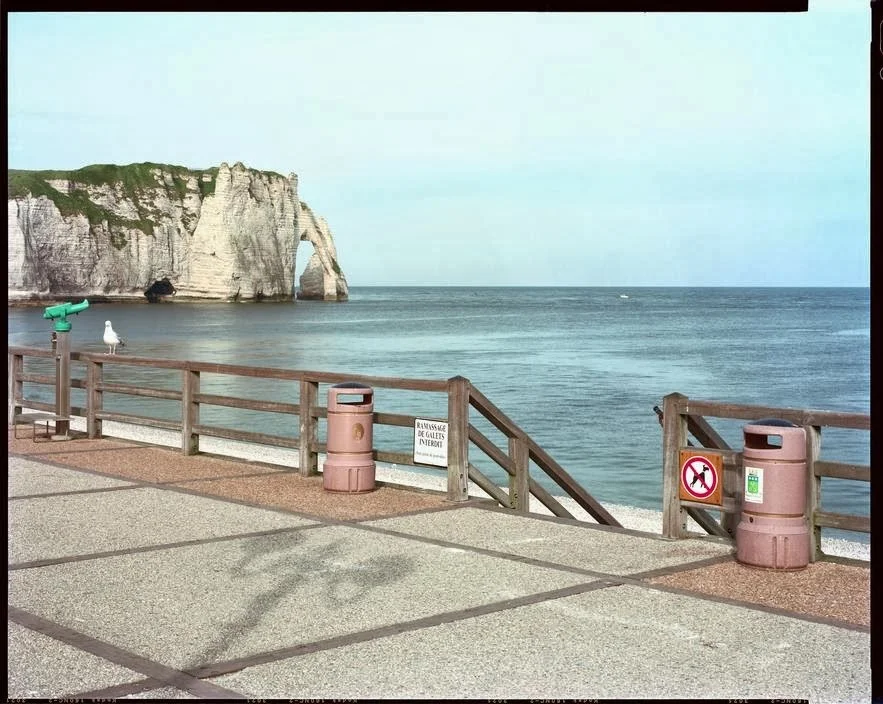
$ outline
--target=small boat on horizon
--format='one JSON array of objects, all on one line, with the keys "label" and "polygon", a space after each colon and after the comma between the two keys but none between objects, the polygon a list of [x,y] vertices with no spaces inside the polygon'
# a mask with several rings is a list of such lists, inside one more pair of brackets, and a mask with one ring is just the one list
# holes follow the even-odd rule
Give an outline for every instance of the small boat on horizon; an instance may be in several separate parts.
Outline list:
[{"label": "small boat on horizon", "polygon": [[624,294],[620,294],[620,296],[619,297],[623,299],[628,299],[629,297],[628,295]]}]

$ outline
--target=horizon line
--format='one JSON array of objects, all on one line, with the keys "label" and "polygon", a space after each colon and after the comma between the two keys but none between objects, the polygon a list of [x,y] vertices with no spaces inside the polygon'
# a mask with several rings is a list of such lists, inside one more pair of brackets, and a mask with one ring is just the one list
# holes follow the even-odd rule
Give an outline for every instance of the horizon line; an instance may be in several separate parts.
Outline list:
[{"label": "horizon line", "polygon": [[768,284],[764,285],[746,284],[696,284],[692,285],[676,284],[625,284],[619,285],[603,284],[574,284],[570,285],[556,284],[356,284],[349,285],[349,289],[358,288],[599,288],[622,289],[655,288],[751,288],[755,289],[814,288],[822,289],[843,288],[870,288],[870,284],[804,285],[806,284]]}]

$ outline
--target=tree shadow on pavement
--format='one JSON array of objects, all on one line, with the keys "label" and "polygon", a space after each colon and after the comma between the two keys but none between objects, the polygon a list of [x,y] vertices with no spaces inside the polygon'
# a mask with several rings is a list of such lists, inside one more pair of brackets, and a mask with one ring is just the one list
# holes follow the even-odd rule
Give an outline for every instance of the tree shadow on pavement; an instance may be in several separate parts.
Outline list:
[{"label": "tree shadow on pavement", "polygon": [[[243,590],[251,591],[257,582],[263,587],[247,600],[244,606],[236,606],[238,617],[229,619],[220,629],[216,638],[202,652],[193,655],[186,669],[247,655],[252,652],[235,652],[235,646],[243,641],[268,618],[279,619],[278,607],[295,592],[320,588],[330,609],[351,605],[370,597],[375,588],[401,580],[413,568],[414,558],[401,554],[374,555],[360,559],[348,539],[339,538],[323,544],[305,545],[304,533],[296,532],[287,535],[269,536],[243,541],[240,546],[241,554],[227,571],[229,586],[230,591]],[[297,632],[285,641],[274,643],[268,650],[300,643]],[[302,611],[311,607],[308,602],[294,606]],[[235,593],[229,599],[235,603]]]}]

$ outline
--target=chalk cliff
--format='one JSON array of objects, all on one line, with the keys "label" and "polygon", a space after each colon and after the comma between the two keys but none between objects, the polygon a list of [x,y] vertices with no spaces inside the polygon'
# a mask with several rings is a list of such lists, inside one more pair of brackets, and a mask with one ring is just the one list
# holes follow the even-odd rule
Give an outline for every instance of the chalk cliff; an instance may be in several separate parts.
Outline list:
[{"label": "chalk cliff", "polygon": [[[202,170],[150,163],[124,166],[97,165],[70,172],[9,170],[8,205],[8,294],[10,301],[48,298],[143,299],[155,300],[174,291],[177,300],[290,300],[297,298],[343,301],[348,298],[348,288],[327,223],[299,200],[297,176],[249,169],[240,163]],[[309,241],[314,248],[297,290],[295,280],[297,247],[301,241]]]}]

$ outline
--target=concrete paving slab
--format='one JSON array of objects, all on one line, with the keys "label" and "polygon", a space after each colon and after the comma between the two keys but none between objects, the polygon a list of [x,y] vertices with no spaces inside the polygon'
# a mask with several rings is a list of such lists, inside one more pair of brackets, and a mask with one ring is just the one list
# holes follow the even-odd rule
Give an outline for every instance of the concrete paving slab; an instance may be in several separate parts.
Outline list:
[{"label": "concrete paving slab", "polygon": [[[644,699],[681,698],[697,699],[806,698],[813,702],[870,702],[869,636],[862,633],[631,586],[616,586],[523,607],[253,667],[213,679],[214,683],[240,692],[251,698],[315,697],[362,699],[397,698],[571,699],[590,698]],[[820,667],[819,662],[838,662],[838,668]]]},{"label": "concrete paving slab", "polygon": [[178,670],[345,634],[592,581],[581,575],[375,533],[345,526],[331,526],[268,536],[213,543],[14,571],[9,574],[10,604]]},{"label": "concrete paving slab", "polygon": [[152,488],[140,488],[125,491],[25,499],[10,502],[8,514],[8,557],[10,564],[41,559],[48,559],[146,546],[312,524],[316,522],[270,510],[255,508],[207,498]]},{"label": "concrete paving slab", "polygon": [[47,698],[132,682],[143,679],[143,675],[37,632],[14,623],[8,622],[8,683],[7,698]]},{"label": "concrete paving slab", "polygon": [[12,497],[107,488],[111,487],[136,486],[131,482],[118,480],[87,473],[57,467],[16,457],[8,457],[8,496]]},{"label": "concrete paving slab", "polygon": [[731,546],[696,539],[672,541],[560,523],[472,508],[458,509],[455,519],[440,513],[374,520],[365,524],[474,547],[503,551],[513,554],[579,568],[617,575],[623,575],[677,565],[732,553]]}]

